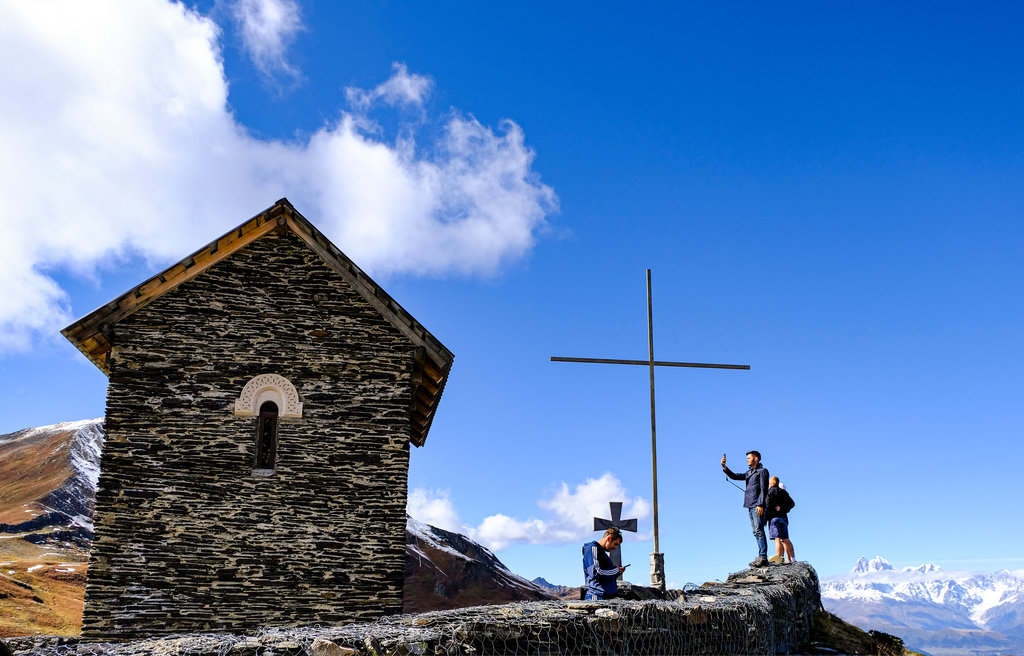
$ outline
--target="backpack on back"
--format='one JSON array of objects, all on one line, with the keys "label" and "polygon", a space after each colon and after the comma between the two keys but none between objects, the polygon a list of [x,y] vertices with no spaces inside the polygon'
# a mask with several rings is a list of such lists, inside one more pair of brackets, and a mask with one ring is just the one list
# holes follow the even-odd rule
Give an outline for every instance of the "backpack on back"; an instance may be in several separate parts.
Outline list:
[{"label": "backpack on back", "polygon": [[787,490],[783,489],[779,491],[783,493],[780,505],[781,509],[783,513],[787,513],[791,511],[795,506],[795,502],[789,494]]}]

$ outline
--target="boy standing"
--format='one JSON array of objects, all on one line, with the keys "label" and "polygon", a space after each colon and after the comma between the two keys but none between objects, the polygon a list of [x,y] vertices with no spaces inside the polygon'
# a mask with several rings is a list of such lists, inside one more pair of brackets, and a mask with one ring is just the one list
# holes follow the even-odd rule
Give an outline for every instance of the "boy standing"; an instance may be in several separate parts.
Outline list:
[{"label": "boy standing", "polygon": [[778,477],[772,476],[769,481],[770,485],[767,497],[767,507],[766,514],[769,533],[769,538],[774,539],[776,544],[776,556],[771,560],[780,564],[784,562],[793,563],[795,556],[793,546],[789,538],[788,527],[788,513],[796,504],[787,492],[781,485]]}]

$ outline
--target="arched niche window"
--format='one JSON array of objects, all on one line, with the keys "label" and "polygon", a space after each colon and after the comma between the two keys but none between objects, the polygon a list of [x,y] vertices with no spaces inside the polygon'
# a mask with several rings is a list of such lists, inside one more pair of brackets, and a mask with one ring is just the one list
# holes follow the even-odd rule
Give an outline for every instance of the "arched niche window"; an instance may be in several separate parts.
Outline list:
[{"label": "arched niche window", "polygon": [[275,467],[277,450],[277,438],[279,415],[277,404],[271,401],[266,401],[260,405],[258,417],[256,435],[255,462],[254,469],[260,473],[271,473]]},{"label": "arched niche window", "polygon": [[234,405],[234,414],[241,416],[252,416],[257,418],[255,436],[255,456],[253,476],[268,476],[274,473],[278,451],[278,430],[282,420],[290,421],[302,418],[302,401],[294,385],[286,378],[277,374],[261,374],[252,378],[244,387]]}]

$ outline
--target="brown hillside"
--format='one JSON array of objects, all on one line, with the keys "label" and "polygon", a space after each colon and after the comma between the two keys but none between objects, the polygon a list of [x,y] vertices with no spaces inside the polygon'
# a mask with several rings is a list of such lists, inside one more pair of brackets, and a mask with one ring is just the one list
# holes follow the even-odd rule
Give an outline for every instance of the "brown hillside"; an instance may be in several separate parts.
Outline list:
[{"label": "brown hillside", "polygon": [[61,486],[63,482],[74,475],[69,456],[70,441],[75,431],[71,430],[52,434],[41,434],[34,437],[31,432],[0,444],[0,524],[19,524],[46,512],[38,501]]},{"label": "brown hillside", "polygon": [[[0,561],[0,601],[3,611],[0,615],[0,637],[10,637],[35,633],[74,636],[80,634],[87,563],[78,555],[79,560],[66,559],[67,554],[44,553],[35,559],[13,560]],[[20,540],[5,540],[5,542],[23,542]]]}]

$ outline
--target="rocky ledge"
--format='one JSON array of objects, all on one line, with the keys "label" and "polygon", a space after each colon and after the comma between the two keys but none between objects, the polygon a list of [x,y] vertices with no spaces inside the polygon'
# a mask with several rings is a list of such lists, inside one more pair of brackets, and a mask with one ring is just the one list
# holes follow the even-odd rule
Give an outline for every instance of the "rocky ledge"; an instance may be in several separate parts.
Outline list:
[{"label": "rocky ledge", "polygon": [[727,581],[689,590],[670,590],[664,593],[647,588],[628,588],[626,598],[607,601],[552,601],[522,602],[387,617],[372,623],[265,630],[251,635],[210,634],[177,636],[121,643],[92,643],[40,638],[6,639],[6,645],[14,654],[138,656],[172,654],[196,656],[361,656],[453,654],[777,654],[805,653],[809,648],[814,617],[821,605],[817,573],[806,562],[740,571],[729,576]]}]

